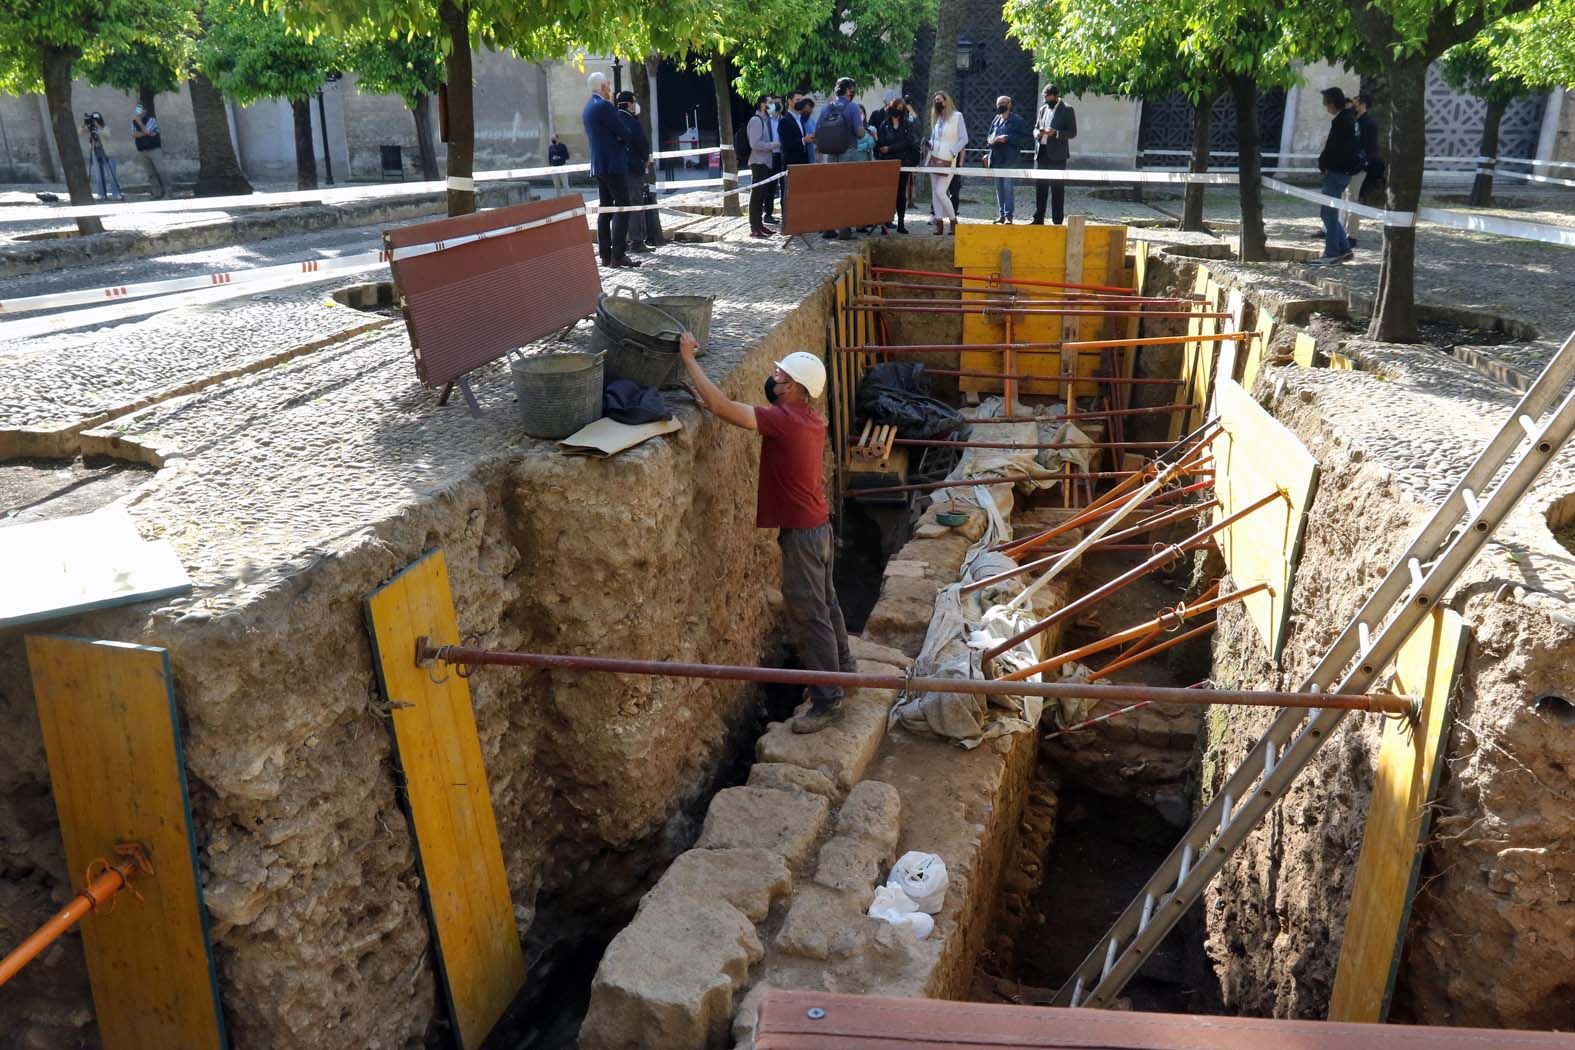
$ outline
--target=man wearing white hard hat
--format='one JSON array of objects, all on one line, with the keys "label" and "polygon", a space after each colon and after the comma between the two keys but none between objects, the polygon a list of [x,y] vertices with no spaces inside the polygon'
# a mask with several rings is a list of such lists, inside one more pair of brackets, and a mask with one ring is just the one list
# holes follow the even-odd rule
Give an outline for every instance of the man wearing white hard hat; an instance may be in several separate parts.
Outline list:
[{"label": "man wearing white hard hat", "polygon": [[[834,585],[834,538],[822,475],[826,422],[811,403],[824,392],[827,372],[819,356],[799,350],[779,361],[765,385],[766,407],[732,401],[703,372],[693,356],[698,344],[687,332],[680,339],[680,353],[693,388],[705,408],[727,423],[762,434],[757,493],[756,527],[778,529],[782,560],[782,592],[800,661],[809,670],[856,671]],[[791,722],[794,733],[813,733],[841,719],[842,690],[834,686],[813,686],[806,690],[811,707]]]}]

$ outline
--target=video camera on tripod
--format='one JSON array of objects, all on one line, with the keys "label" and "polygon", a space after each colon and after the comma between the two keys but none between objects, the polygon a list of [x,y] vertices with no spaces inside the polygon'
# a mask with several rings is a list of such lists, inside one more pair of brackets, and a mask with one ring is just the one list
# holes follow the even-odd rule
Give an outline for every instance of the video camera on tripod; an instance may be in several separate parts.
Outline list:
[{"label": "video camera on tripod", "polygon": [[102,143],[99,134],[100,129],[106,128],[106,123],[100,112],[88,112],[83,114],[82,125],[88,136],[90,144],[95,147],[101,147]]}]

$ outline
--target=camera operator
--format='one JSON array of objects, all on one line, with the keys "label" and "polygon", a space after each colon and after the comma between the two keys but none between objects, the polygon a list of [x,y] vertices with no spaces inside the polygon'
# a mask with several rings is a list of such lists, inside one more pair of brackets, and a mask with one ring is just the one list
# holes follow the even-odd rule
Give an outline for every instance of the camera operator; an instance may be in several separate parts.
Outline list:
[{"label": "camera operator", "polygon": [[149,175],[151,191],[155,199],[162,199],[170,194],[170,186],[158,162],[162,142],[157,118],[142,105],[137,104],[130,122],[130,129],[135,148]]},{"label": "camera operator", "polygon": [[[112,199],[119,201],[124,199],[118,179],[116,161],[108,155],[104,147],[102,135],[107,133],[107,126],[101,114],[97,112],[83,114],[82,130],[86,133],[92,161],[90,173],[97,172],[100,199],[106,202]],[[113,187],[113,199],[109,191]]]}]

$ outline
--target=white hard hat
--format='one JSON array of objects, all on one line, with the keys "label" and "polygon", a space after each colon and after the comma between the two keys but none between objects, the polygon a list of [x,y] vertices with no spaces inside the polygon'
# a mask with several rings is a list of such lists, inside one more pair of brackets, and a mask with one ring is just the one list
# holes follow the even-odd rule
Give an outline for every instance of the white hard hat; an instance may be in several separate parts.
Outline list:
[{"label": "white hard hat", "polygon": [[824,390],[826,381],[826,373],[824,365],[819,357],[809,352],[800,351],[789,354],[775,365],[794,380],[805,387],[811,398],[818,398]]}]

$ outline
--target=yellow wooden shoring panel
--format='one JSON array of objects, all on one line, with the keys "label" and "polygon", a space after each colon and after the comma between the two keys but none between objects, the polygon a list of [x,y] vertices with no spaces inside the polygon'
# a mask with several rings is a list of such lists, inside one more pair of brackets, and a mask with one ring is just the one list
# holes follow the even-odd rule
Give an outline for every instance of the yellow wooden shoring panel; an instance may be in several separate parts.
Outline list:
[{"label": "yellow wooden shoring panel", "polygon": [[[1194,341],[1181,344],[1181,360],[1178,378],[1183,380],[1176,388],[1173,404],[1202,404],[1197,395],[1198,375],[1199,344]],[[1171,412],[1169,439],[1173,441],[1192,429],[1194,424],[1189,423],[1194,412]],[[1209,273],[1206,267],[1200,263],[1196,267],[1192,290],[1193,295],[1203,295],[1209,282]],[[1192,336],[1200,334],[1203,318],[1188,319],[1185,334]],[[1200,311],[1207,308],[1200,305],[1195,308]]]},{"label": "yellow wooden shoring panel", "polygon": [[1331,352],[1329,366],[1332,370],[1355,370],[1356,366],[1352,358],[1337,352]]},{"label": "yellow wooden shoring panel", "polygon": [[447,998],[459,1047],[478,1048],[524,984],[525,968],[467,681],[451,671],[439,681],[414,662],[416,638],[426,636],[435,644],[458,644],[459,638],[444,555],[434,549],[365,599],[380,684],[391,711],[393,734],[436,943],[441,985]]},{"label": "yellow wooden shoring panel", "polygon": [[[1229,339],[1221,341],[1217,373],[1221,378],[1239,379],[1239,364],[1242,356],[1239,340]],[[1232,288],[1227,291],[1225,310],[1230,316],[1224,320],[1223,331],[1236,332],[1243,330],[1245,311],[1245,297],[1239,288]]]},{"label": "yellow wooden shoring panel", "polygon": [[1256,310],[1257,318],[1254,330],[1258,336],[1248,342],[1243,364],[1241,384],[1249,392],[1253,389],[1274,335],[1276,324],[1271,313],[1260,305]]},{"label": "yellow wooden shoring panel", "polygon": [[[1069,282],[1088,283],[1081,280],[1085,272],[1084,255],[1086,232],[1084,219],[1080,214],[1066,217],[1065,256],[1064,271]],[[1077,352],[1064,346],[1065,342],[1082,339],[1082,318],[1074,316],[1062,317],[1060,337],[1063,341],[1059,372],[1063,375],[1077,375],[1080,361]],[[1063,394],[1069,411],[1074,409],[1079,383],[1064,384]]]},{"label": "yellow wooden shoring panel", "polygon": [[26,646],[55,803],[74,892],[85,886],[85,868],[99,857],[113,861],[116,842],[141,842],[149,855],[155,874],[132,882],[143,902],[124,890],[114,908],[89,914],[80,924],[100,1036],[105,1050],[201,1050],[225,1046],[226,1041],[202,902],[182,751],[166,650],[142,646],[53,636],[27,636]]},{"label": "yellow wooden shoring panel", "polygon": [[[1213,402],[1215,362],[1219,347],[1216,342],[1203,342],[1195,345],[1194,394],[1194,403],[1198,406],[1188,414],[1187,430],[1190,431],[1200,426],[1209,416],[1209,409]],[[1206,282],[1204,312],[1217,312],[1221,310],[1222,288],[1211,279]],[[1197,321],[1199,332],[1206,335],[1216,334],[1221,331],[1218,318],[1206,317]]]},{"label": "yellow wooden shoring panel", "polygon": [[1458,612],[1437,607],[1402,646],[1396,658],[1394,687],[1399,693],[1422,697],[1423,709],[1417,727],[1397,719],[1384,719],[1375,780],[1350,902],[1328,1017],[1329,1021],[1378,1022],[1386,1018],[1396,976],[1406,923],[1421,863],[1430,814],[1430,801],[1436,794],[1450,721],[1449,698],[1466,653],[1467,629]]},{"label": "yellow wooden shoring panel", "polygon": [[1293,355],[1294,362],[1298,365],[1309,368],[1314,367],[1316,359],[1317,340],[1309,333],[1299,333],[1296,337]]},{"label": "yellow wooden shoring panel", "polygon": [[1243,588],[1266,581],[1271,588],[1243,599],[1244,608],[1272,659],[1278,661],[1289,619],[1292,579],[1300,551],[1306,518],[1315,494],[1318,469],[1315,460],[1296,436],[1264,410],[1235,381],[1223,379],[1216,386],[1216,404],[1222,432],[1214,441],[1215,494],[1220,503],[1215,520],[1220,520],[1279,490],[1286,498],[1271,502],[1218,534],[1219,545],[1236,586]]}]

